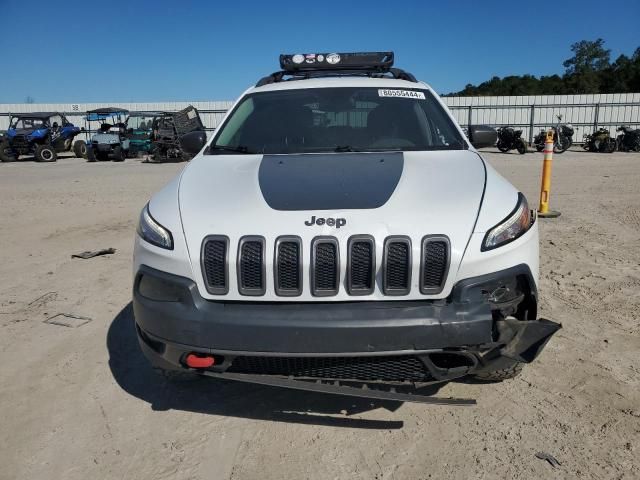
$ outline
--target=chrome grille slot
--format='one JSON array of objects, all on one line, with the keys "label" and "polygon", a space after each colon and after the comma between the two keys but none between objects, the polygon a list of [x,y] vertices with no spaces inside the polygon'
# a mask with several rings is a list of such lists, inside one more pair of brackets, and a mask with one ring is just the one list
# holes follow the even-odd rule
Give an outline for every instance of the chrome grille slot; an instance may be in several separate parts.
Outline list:
[{"label": "chrome grille slot", "polygon": [[425,236],[422,241],[420,287],[421,293],[426,294],[436,294],[441,292],[444,286],[450,263],[450,244],[447,236]]},{"label": "chrome grille slot", "polygon": [[376,261],[375,242],[372,236],[364,235],[358,235],[350,238],[348,243],[347,276],[347,290],[350,295],[367,295],[373,293],[375,285],[376,265]]},{"label": "chrome grille slot", "polygon": [[274,283],[277,296],[299,296],[302,292],[302,246],[300,237],[279,237],[276,241],[274,265]]},{"label": "chrome grille slot", "polygon": [[338,294],[340,272],[339,265],[339,247],[337,239],[333,237],[317,237],[312,241],[311,260],[311,293],[315,296],[332,296]]},{"label": "chrome grille slot", "polygon": [[219,295],[224,295],[228,293],[228,253],[229,239],[224,236],[209,236],[204,239],[202,247],[201,260],[202,269],[207,290],[210,294]]},{"label": "chrome grille slot", "polygon": [[239,294],[253,296],[265,295],[265,241],[263,237],[253,236],[245,236],[240,239],[238,250],[237,269]]},{"label": "chrome grille slot", "polygon": [[406,295],[410,292],[412,263],[411,246],[411,240],[407,237],[401,237],[388,237],[385,241],[383,259],[383,291],[385,295]]}]

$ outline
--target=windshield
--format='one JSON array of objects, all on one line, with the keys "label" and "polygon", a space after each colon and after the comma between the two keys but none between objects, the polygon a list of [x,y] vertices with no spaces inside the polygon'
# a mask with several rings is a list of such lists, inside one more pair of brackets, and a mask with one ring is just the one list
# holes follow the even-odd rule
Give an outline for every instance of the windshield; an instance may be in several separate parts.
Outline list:
[{"label": "windshield", "polygon": [[46,128],[45,124],[45,120],[41,118],[29,118],[21,117],[19,118],[14,118],[14,119],[11,125],[11,129],[37,129]]},{"label": "windshield", "polygon": [[135,130],[151,130],[153,124],[154,116],[130,116],[127,121],[127,128]]},{"label": "windshield", "polygon": [[429,91],[415,89],[343,88],[319,88],[256,93],[247,95],[237,106],[217,134],[207,153],[211,154],[232,153],[259,153],[276,154],[339,151],[399,151],[461,149],[466,147],[464,141],[445,111]]}]

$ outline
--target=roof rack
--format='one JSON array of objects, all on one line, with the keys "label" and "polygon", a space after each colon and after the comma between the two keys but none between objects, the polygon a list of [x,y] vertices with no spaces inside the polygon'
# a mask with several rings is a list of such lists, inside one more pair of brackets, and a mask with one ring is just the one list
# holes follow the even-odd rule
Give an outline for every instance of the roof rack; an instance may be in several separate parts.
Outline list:
[{"label": "roof rack", "polygon": [[323,53],[280,55],[280,65],[282,70],[274,73],[259,80],[256,87],[279,82],[286,80],[295,80],[331,76],[366,76],[376,78],[386,78],[389,74],[393,78],[414,82],[418,82],[413,75],[398,68],[393,68],[394,52],[360,52],[358,53]]}]

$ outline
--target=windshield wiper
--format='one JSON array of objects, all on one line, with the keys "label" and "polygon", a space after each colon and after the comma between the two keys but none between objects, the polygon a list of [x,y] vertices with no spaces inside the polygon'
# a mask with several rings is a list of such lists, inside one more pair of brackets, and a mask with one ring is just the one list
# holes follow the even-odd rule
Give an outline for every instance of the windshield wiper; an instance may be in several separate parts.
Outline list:
[{"label": "windshield wiper", "polygon": [[349,145],[345,145],[343,146],[336,146],[334,151],[337,152],[351,152],[362,151]]},{"label": "windshield wiper", "polygon": [[246,146],[233,146],[217,145],[213,145],[209,147],[209,152],[217,151],[228,152],[238,153],[245,154],[252,154]]}]

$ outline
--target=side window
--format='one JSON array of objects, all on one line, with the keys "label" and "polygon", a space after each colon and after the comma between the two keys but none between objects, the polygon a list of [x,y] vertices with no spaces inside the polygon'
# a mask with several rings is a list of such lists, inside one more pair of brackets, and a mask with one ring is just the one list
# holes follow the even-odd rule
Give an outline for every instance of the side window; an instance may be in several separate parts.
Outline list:
[{"label": "side window", "polygon": [[59,115],[55,115],[51,117],[50,116],[49,122],[51,127],[55,126],[54,125],[55,122],[59,128],[63,126],[63,121],[61,116]]}]

